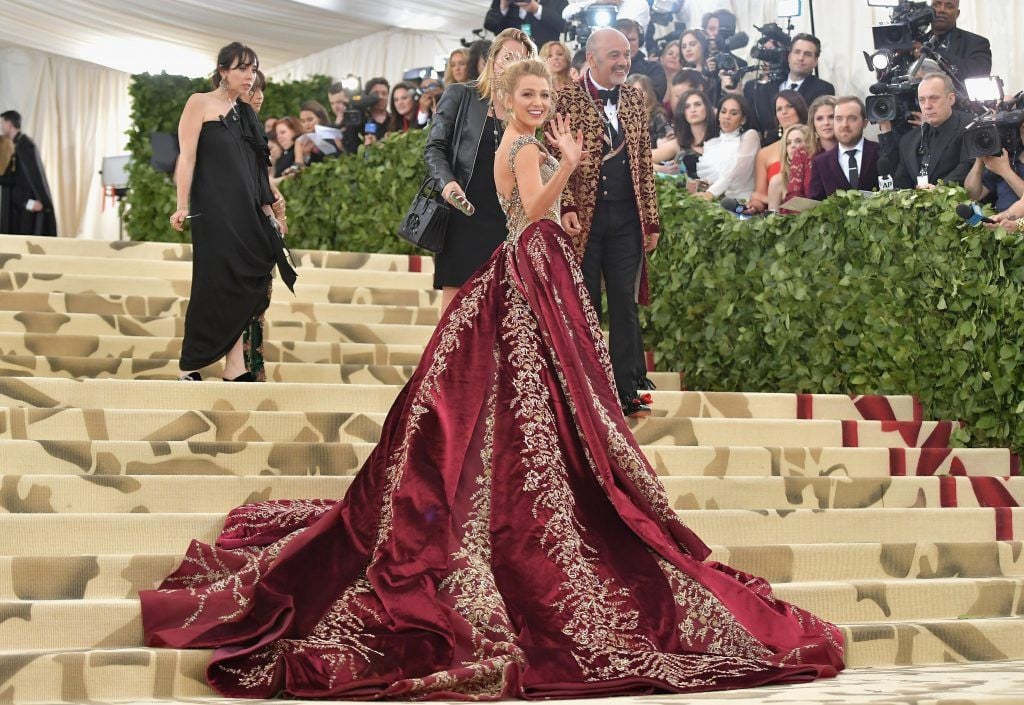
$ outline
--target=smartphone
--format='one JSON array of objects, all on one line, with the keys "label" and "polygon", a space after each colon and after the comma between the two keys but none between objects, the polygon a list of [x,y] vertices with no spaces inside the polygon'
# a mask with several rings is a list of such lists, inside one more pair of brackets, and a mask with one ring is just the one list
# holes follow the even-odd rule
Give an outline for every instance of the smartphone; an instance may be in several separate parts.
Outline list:
[{"label": "smartphone", "polygon": [[471,203],[462,195],[458,193],[453,193],[451,196],[451,200],[461,213],[467,216],[472,216],[475,212],[475,206]]}]

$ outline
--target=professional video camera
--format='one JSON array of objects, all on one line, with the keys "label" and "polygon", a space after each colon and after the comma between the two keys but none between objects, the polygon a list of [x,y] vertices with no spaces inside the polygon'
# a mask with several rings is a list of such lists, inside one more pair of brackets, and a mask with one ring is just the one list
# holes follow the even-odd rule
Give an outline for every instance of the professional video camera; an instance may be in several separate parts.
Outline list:
[{"label": "professional video camera", "polygon": [[719,72],[723,72],[731,78],[734,84],[738,86],[738,78],[736,74],[747,64],[731,53],[745,47],[749,44],[749,36],[744,32],[736,32],[736,17],[729,11],[719,11],[714,13],[719,23],[717,37],[711,40],[711,50],[709,59]]},{"label": "professional video camera", "polygon": [[914,44],[925,44],[936,12],[924,2],[913,2],[906,0],[875,2],[868,0],[868,5],[893,7],[888,23],[871,29],[875,44],[875,54],[863,53],[870,71],[875,71],[878,81],[868,89],[872,94],[865,102],[869,121],[876,123],[891,121],[896,131],[900,133],[905,132],[909,126],[907,121],[911,114],[917,110],[917,87],[920,82],[915,76],[921,61],[935,53],[930,50],[923,51],[917,60],[914,56]]},{"label": "professional video camera", "polygon": [[989,156],[999,156],[1005,148],[1010,158],[1011,162],[1016,159],[1024,148],[1019,130],[1024,121],[1024,92],[1019,93],[1008,100],[1004,99],[1002,80],[998,76],[989,78],[969,79],[967,83],[972,99],[972,106],[982,113],[964,129],[963,156],[967,159]]},{"label": "professional video camera", "polygon": [[[792,47],[792,42],[789,32],[774,22],[761,27],[755,26],[760,35],[750,53],[752,58],[759,62],[762,80],[771,83],[777,83],[785,80],[789,72],[788,57]],[[794,28],[790,24],[789,31]]]},{"label": "professional video camera", "polygon": [[351,96],[348,107],[343,114],[341,127],[361,127],[370,121],[370,114],[381,103],[386,101],[387,99],[372,93],[357,92]]},{"label": "professional video camera", "polygon": [[570,23],[566,31],[568,40],[577,42],[581,46],[585,44],[587,39],[595,29],[613,26],[617,18],[618,6],[614,4],[600,3],[595,3],[583,9]]}]

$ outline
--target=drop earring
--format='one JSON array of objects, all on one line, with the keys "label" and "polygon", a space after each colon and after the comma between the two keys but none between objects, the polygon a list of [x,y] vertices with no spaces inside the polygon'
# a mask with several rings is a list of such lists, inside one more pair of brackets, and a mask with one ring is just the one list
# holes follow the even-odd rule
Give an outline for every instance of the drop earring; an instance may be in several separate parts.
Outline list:
[{"label": "drop earring", "polygon": [[222,77],[219,86],[220,89],[226,92],[228,87],[228,82],[227,82],[225,77]]}]

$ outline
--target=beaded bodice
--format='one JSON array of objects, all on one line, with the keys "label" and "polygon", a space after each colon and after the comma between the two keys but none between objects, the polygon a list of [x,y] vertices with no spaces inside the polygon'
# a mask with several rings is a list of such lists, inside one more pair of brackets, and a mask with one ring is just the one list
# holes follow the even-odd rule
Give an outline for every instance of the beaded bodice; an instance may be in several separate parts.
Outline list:
[{"label": "beaded bodice", "polygon": [[[507,224],[510,236],[514,237],[521,233],[531,221],[527,218],[518,189],[518,184],[515,184],[509,198],[505,200],[499,192],[498,197],[499,203],[506,216]],[[517,138],[509,151],[508,158],[509,167],[515,175],[515,160],[520,150],[528,144],[536,144],[545,156],[545,160],[540,169],[542,182],[547,183],[557,171],[559,167],[558,161],[551,155],[547,151],[543,144],[531,135],[524,135]],[[560,222],[560,202],[557,200],[545,214],[544,218],[552,220],[556,223]]]}]

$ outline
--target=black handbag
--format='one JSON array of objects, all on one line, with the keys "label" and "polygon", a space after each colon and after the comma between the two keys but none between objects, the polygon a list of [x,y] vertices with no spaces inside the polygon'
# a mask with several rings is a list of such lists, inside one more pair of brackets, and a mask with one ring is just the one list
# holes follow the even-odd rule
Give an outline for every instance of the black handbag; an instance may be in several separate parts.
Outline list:
[{"label": "black handbag", "polygon": [[423,182],[409,210],[405,216],[398,230],[399,236],[416,246],[434,253],[439,253],[443,250],[450,206],[443,201],[439,193],[434,186],[434,179],[428,176]]},{"label": "black handbag", "polygon": [[[443,198],[434,178],[428,175],[424,180],[398,230],[398,235],[412,244],[435,254],[443,250],[449,215],[452,208]],[[457,154],[468,104],[467,91],[461,98],[455,121],[454,140],[450,158],[453,162]]]}]

